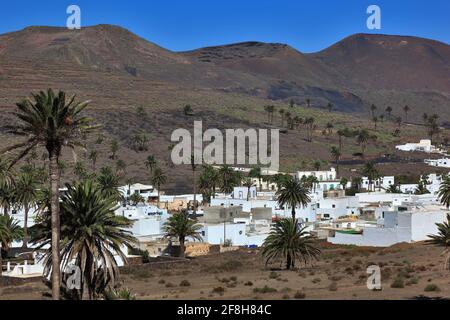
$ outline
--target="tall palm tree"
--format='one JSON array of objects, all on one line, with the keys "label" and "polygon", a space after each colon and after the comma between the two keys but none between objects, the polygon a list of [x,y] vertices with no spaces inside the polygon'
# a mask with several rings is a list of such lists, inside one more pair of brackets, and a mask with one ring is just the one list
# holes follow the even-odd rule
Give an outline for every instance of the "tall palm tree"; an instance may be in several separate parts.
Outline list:
[{"label": "tall palm tree", "polygon": [[321,252],[316,245],[316,238],[311,235],[310,233],[305,231],[305,228],[300,228],[297,219],[292,220],[286,218],[276,221],[275,225],[270,233],[263,243],[262,254],[266,259],[266,264],[267,264],[274,260],[283,259],[286,263],[286,269],[289,270],[294,267],[297,260],[301,260],[306,264],[311,261],[318,259]]},{"label": "tall palm tree", "polygon": [[13,241],[21,239],[23,236],[23,230],[19,225],[17,221],[15,221],[13,217],[2,215],[0,215],[0,279],[2,275],[2,255],[3,253],[7,254],[10,246]]},{"label": "tall palm tree", "polygon": [[164,224],[165,237],[169,239],[173,238],[177,238],[180,245],[180,249],[179,256],[183,258],[185,257],[185,244],[186,238],[202,241],[201,233],[199,232],[202,227],[194,220],[189,218],[186,212],[172,215]]},{"label": "tall palm tree", "polygon": [[222,165],[218,171],[218,175],[220,179],[220,188],[221,192],[228,194],[230,194],[237,185],[239,185],[240,181],[238,177],[237,171],[236,173],[233,168],[228,165]]},{"label": "tall palm tree", "polygon": [[284,182],[281,187],[276,193],[278,204],[282,207],[286,206],[291,208],[291,214],[294,221],[296,218],[296,213],[295,209],[298,206],[306,207],[311,200],[309,196],[310,192],[302,183],[293,179],[289,179]]},{"label": "tall palm tree", "polygon": [[157,162],[156,158],[152,155],[149,155],[146,160],[145,163],[146,168],[151,171],[150,172],[151,174],[153,171],[157,166]]},{"label": "tall palm tree", "polygon": [[374,163],[370,161],[365,164],[362,171],[363,175],[367,176],[369,184],[369,192],[372,191],[372,186],[374,181],[379,178],[379,173]]},{"label": "tall palm tree", "polygon": [[96,179],[100,189],[105,198],[112,198],[116,200],[117,203],[120,200],[121,196],[119,189],[118,191],[119,185],[119,178],[113,171],[110,167],[103,167],[100,172]]},{"label": "tall palm tree", "polygon": [[[430,238],[427,243],[440,246],[444,247],[444,252],[442,253],[447,255],[446,256],[444,263],[444,268],[448,270],[450,270],[450,214],[447,214],[447,221],[442,223],[438,223],[436,224],[438,228],[438,234],[434,235],[428,235],[429,239]],[[447,203],[445,203],[447,206],[448,207]]]},{"label": "tall palm tree", "polygon": [[370,138],[370,135],[368,131],[364,129],[363,130],[359,130],[359,131],[356,137],[357,142],[360,146],[361,148],[361,152],[363,156],[364,157],[367,144]]},{"label": "tall palm tree", "polygon": [[38,191],[39,184],[35,176],[31,173],[22,173],[19,177],[17,182],[15,186],[14,192],[16,199],[17,203],[24,209],[24,221],[23,234],[24,232],[23,241],[23,248],[27,248],[28,244],[28,219],[30,208],[35,207],[39,198]]},{"label": "tall palm tree", "polygon": [[247,201],[249,201],[250,191],[251,187],[254,185],[252,179],[250,178],[245,178],[243,181],[242,185],[245,187],[247,187]]},{"label": "tall palm tree", "polygon": [[333,108],[334,107],[332,103],[328,103],[327,106],[328,111],[331,112],[332,112]]},{"label": "tall palm tree", "polygon": [[4,184],[3,186],[0,186],[0,205],[3,209],[3,214],[4,216],[8,216],[11,209],[14,205],[15,203],[14,186],[12,185],[8,185]]},{"label": "tall palm tree", "polygon": [[393,111],[392,107],[388,106],[385,110],[388,115],[389,118],[391,118],[392,111]]},{"label": "tall palm tree", "polygon": [[[102,281],[109,281],[114,282],[119,272],[115,256],[126,262],[126,257],[120,248],[124,246],[131,247],[136,240],[127,229],[131,227],[133,222],[124,217],[114,215],[117,204],[114,198],[107,198],[97,184],[91,180],[87,180],[66,186],[68,190],[61,198],[61,268],[64,269],[72,262],[81,269],[81,285],[79,297],[83,299],[94,299],[96,294],[96,282],[101,274]],[[49,245],[51,241],[49,223],[48,219],[35,226],[33,242],[38,243],[38,249]],[[52,255],[47,253],[45,259],[45,274],[53,267],[51,266]]]},{"label": "tall palm tree", "polygon": [[338,176],[339,174],[339,163],[342,155],[341,152],[338,147],[334,146],[332,146],[330,150],[331,155],[335,161],[336,163],[336,170]]},{"label": "tall palm tree", "polygon": [[10,128],[10,133],[22,137],[26,137],[24,141],[7,148],[0,154],[14,150],[21,150],[12,162],[12,166],[32,150],[39,146],[45,147],[49,161],[49,170],[51,195],[52,239],[51,245],[53,258],[52,279],[52,291],[53,299],[58,300],[60,296],[60,287],[61,279],[60,275],[59,242],[60,227],[59,210],[59,188],[61,176],[58,163],[63,147],[69,147],[73,149],[78,146],[84,147],[83,139],[88,134],[99,127],[91,125],[92,119],[82,116],[82,111],[88,106],[89,102],[75,102],[75,96],[67,98],[65,93],[61,91],[56,94],[50,89],[46,92],[42,91],[37,94],[32,94],[31,98],[17,104],[17,110],[14,114],[19,122]]},{"label": "tall palm tree", "polygon": [[160,202],[160,192],[161,186],[165,184],[167,180],[167,178],[164,172],[161,168],[158,167],[154,169],[152,180],[153,185],[157,187],[158,193],[158,202],[157,204],[159,208]]}]

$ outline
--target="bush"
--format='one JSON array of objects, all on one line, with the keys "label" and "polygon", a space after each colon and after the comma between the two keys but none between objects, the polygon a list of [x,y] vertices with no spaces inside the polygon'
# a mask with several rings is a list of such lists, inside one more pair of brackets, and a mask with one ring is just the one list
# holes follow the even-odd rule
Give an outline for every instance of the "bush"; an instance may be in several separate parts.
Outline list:
[{"label": "bush", "polygon": [[253,291],[255,293],[270,293],[277,292],[277,289],[269,287],[267,285],[262,288],[254,288]]},{"label": "bush", "polygon": [[311,281],[315,284],[321,282],[321,279],[319,278],[315,278]]},{"label": "bush", "polygon": [[295,299],[305,299],[306,295],[304,292],[298,291],[297,291],[294,296]]},{"label": "bush", "polygon": [[250,281],[248,281],[243,284],[246,286],[253,286],[253,283]]},{"label": "bush", "polygon": [[269,275],[269,278],[272,279],[277,279],[281,276],[277,273],[272,271]]},{"label": "bush", "polygon": [[150,262],[150,257],[148,251],[139,249],[140,248],[130,248],[128,251],[129,254],[131,255],[140,256],[142,257],[142,261],[143,263],[147,263]]},{"label": "bush", "polygon": [[161,279],[157,282],[160,284],[165,284],[166,281],[163,279]]},{"label": "bush", "polygon": [[329,288],[328,286],[329,291],[337,291],[338,289],[337,283],[336,282],[332,282],[329,286]]},{"label": "bush", "polygon": [[187,287],[191,286],[191,283],[187,280],[182,280],[179,285],[181,287]]},{"label": "bush", "polygon": [[219,270],[227,272],[228,271],[234,271],[238,269],[243,266],[242,262],[241,262],[237,260],[230,260],[221,264],[218,268]]},{"label": "bush", "polygon": [[211,292],[214,293],[218,294],[223,295],[225,291],[225,288],[223,287],[216,287],[214,288],[213,288]]},{"label": "bush", "polygon": [[425,287],[424,291],[427,292],[439,292],[440,290],[440,288],[435,284],[429,284]]},{"label": "bush", "polygon": [[165,286],[168,288],[175,287],[175,285],[173,283],[169,282],[168,283],[167,282]]},{"label": "bush", "polygon": [[391,288],[404,288],[404,282],[403,278],[396,278],[393,282],[392,281]]}]

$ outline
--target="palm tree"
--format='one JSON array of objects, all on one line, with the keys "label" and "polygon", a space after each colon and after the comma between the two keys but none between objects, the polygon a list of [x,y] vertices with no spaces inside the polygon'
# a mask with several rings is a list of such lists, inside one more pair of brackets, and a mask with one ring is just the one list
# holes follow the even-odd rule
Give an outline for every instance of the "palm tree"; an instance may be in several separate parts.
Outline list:
[{"label": "palm tree", "polygon": [[372,188],[373,182],[374,181],[379,178],[379,174],[377,169],[376,168],[374,163],[370,161],[365,164],[362,171],[363,175],[367,176],[369,184],[369,192],[370,192]]},{"label": "palm tree", "polygon": [[164,172],[161,168],[158,167],[154,169],[152,180],[153,185],[157,186],[158,194],[157,206],[159,207],[160,203],[160,192],[161,186],[165,184],[167,180],[167,178]]},{"label": "palm tree", "polygon": [[0,205],[3,209],[3,215],[8,216],[11,209],[14,205],[15,204],[15,200],[14,189],[12,185],[6,185],[6,184],[0,187]]},{"label": "palm tree", "polygon": [[145,203],[145,200],[143,196],[142,196],[138,193],[133,193],[129,198],[133,206],[136,206],[141,203]]},{"label": "palm tree", "polygon": [[330,122],[329,121],[326,125],[326,129],[329,136],[330,135],[332,134],[332,130],[334,127],[334,125]]},{"label": "palm tree", "polygon": [[[436,235],[429,235],[427,236],[431,239],[427,241],[430,244],[436,245],[444,247],[444,252],[442,253],[447,255],[444,261],[444,269],[450,270],[450,215],[448,212],[447,214],[447,221],[442,223],[437,223],[436,225],[438,228],[438,234]],[[446,203],[447,207],[448,209],[448,205]]]},{"label": "palm tree", "polygon": [[442,182],[439,189],[438,195],[441,202],[444,205],[449,209],[450,207],[450,177],[446,176]]},{"label": "palm tree", "polygon": [[149,155],[146,160],[145,163],[146,168],[150,170],[150,173],[152,173],[155,168],[156,168],[158,163],[157,162],[156,158],[153,155]]},{"label": "palm tree", "polygon": [[38,146],[44,146],[48,152],[51,199],[52,231],[52,259],[53,263],[52,274],[52,291],[53,299],[58,300],[60,296],[60,287],[61,279],[60,275],[59,242],[60,227],[59,214],[59,198],[60,172],[58,163],[63,147],[74,148],[78,146],[83,146],[83,138],[99,126],[91,126],[92,119],[82,116],[81,112],[88,106],[89,102],[75,102],[75,95],[68,99],[63,91],[56,94],[50,89],[46,92],[42,91],[38,94],[32,94],[31,98],[17,104],[17,110],[14,114],[18,120],[18,124],[10,128],[10,133],[23,137],[27,137],[25,141],[9,147],[1,153],[17,149],[21,151],[12,163],[14,164]]},{"label": "palm tree", "polygon": [[377,109],[377,108],[373,103],[370,108],[371,114],[373,119],[375,116],[375,112]]},{"label": "palm tree", "polygon": [[103,167],[100,171],[99,175],[98,175],[96,180],[102,193],[105,198],[112,198],[116,200],[117,203],[120,200],[121,196],[119,189],[118,191],[119,185],[119,178],[113,171],[110,167]]},{"label": "palm tree", "polygon": [[19,177],[17,182],[15,186],[14,193],[17,203],[24,208],[24,224],[23,231],[24,235],[23,240],[23,248],[27,248],[28,242],[28,222],[29,210],[37,204],[38,198],[38,189],[39,185],[34,174],[30,173],[22,173]]},{"label": "palm tree", "polygon": [[196,194],[197,192],[196,188],[197,186],[196,175],[197,165],[195,162],[195,158],[192,154],[191,159],[191,167],[193,174],[193,192],[194,196],[193,201],[194,202],[193,207],[193,212],[194,216],[196,214],[197,206]]},{"label": "palm tree", "polygon": [[262,250],[262,254],[266,259],[266,265],[272,261],[275,260],[281,259],[286,261],[286,269],[290,270],[291,268],[295,267],[296,260],[301,260],[306,264],[311,261],[318,259],[321,252],[316,246],[316,238],[311,235],[310,233],[305,231],[305,228],[300,228],[297,220],[295,220],[285,218],[278,220],[270,233],[264,242]]},{"label": "palm tree", "polygon": [[290,207],[291,211],[292,219],[295,220],[296,214],[295,208],[298,206],[306,207],[311,200],[309,196],[310,192],[302,183],[293,179],[289,179],[284,182],[281,187],[276,193],[278,204],[282,207]]},{"label": "palm tree", "polygon": [[222,165],[218,171],[218,175],[220,180],[220,191],[226,194],[230,194],[237,185],[239,185],[240,181],[237,174],[234,170],[233,168],[228,165]]},{"label": "palm tree", "polygon": [[401,193],[401,192],[398,186],[394,184],[392,185],[390,185],[388,189],[385,191],[388,193]]},{"label": "palm tree", "polygon": [[328,111],[331,112],[332,112],[333,108],[334,107],[332,103],[328,103],[327,106]]},{"label": "palm tree", "polygon": [[403,110],[405,114],[405,120],[407,123],[408,119],[408,114],[410,110],[410,107],[407,105],[406,104],[403,108]]},{"label": "palm tree", "polygon": [[85,167],[84,162],[80,161],[77,161],[74,166],[73,173],[77,176],[79,180],[82,180],[86,178],[87,176],[87,171]]},{"label": "palm tree", "polygon": [[1,157],[0,158],[0,186],[10,186],[15,183],[14,182],[14,176],[15,174],[13,169],[8,162],[8,161]]},{"label": "palm tree", "polygon": [[116,158],[116,155],[119,149],[119,142],[115,139],[114,138],[111,142],[110,147],[111,154],[110,158],[113,160],[117,159]]},{"label": "palm tree", "polygon": [[319,171],[322,165],[322,162],[320,160],[316,160],[313,162],[313,166],[316,171]]},{"label": "palm tree", "polygon": [[[136,241],[130,231],[124,230],[131,227],[133,222],[124,217],[114,215],[117,204],[114,198],[107,198],[97,184],[91,180],[87,180],[66,186],[68,190],[61,198],[61,256],[62,260],[61,268],[65,269],[72,261],[81,271],[81,286],[79,294],[80,299],[94,299],[96,295],[97,282],[99,278],[104,282],[115,282],[119,272],[115,256],[126,262],[126,257],[120,248],[125,245],[130,248]],[[39,250],[50,244],[50,231],[48,218],[41,223],[33,227],[35,236],[33,242],[37,243]],[[48,252],[45,257],[45,275],[51,268],[52,257]]]},{"label": "palm tree", "polygon": [[391,118],[392,111],[393,111],[392,107],[388,106],[385,110],[388,115],[389,118]]},{"label": "palm tree", "polygon": [[249,201],[250,192],[250,188],[254,185],[252,179],[250,178],[245,178],[242,184],[245,187],[247,187],[247,201]]},{"label": "palm tree", "polygon": [[12,242],[21,239],[23,236],[23,230],[19,225],[17,221],[15,221],[13,217],[2,215],[0,215],[0,279],[3,271],[2,268],[2,256],[4,252],[6,255]]},{"label": "palm tree", "polygon": [[365,152],[367,144],[369,140],[370,136],[369,132],[367,130],[363,129],[364,130],[359,130],[359,131],[356,137],[357,139],[357,143],[360,145],[363,157],[364,157]]},{"label": "palm tree", "polygon": [[262,175],[262,171],[261,167],[257,166],[257,167],[252,168],[249,173],[249,177],[253,178],[258,179],[259,186],[259,190],[262,191],[262,180],[263,176]]},{"label": "palm tree", "polygon": [[116,162],[116,174],[120,176],[122,176],[124,175],[126,171],[127,165],[124,160],[120,159],[119,158]]},{"label": "palm tree", "polygon": [[401,117],[397,117],[395,120],[396,125],[397,123],[398,128],[400,128],[402,123],[402,118]]},{"label": "palm tree", "polygon": [[202,237],[199,231],[203,227],[194,220],[189,218],[189,216],[185,213],[179,213],[172,216],[164,223],[165,237],[169,239],[173,238],[177,238],[180,245],[180,249],[179,256],[183,258],[185,257],[185,244],[186,238],[202,241]]},{"label": "palm tree", "polygon": [[379,120],[378,117],[375,116],[372,120],[374,124],[374,129],[377,130],[377,125]]},{"label": "palm tree", "polygon": [[336,172],[338,176],[339,174],[339,165],[340,159],[342,155],[338,147],[334,146],[332,146],[330,151],[331,155],[335,161],[336,163]]},{"label": "palm tree", "polygon": [[311,106],[311,101],[308,97],[306,100],[306,104],[308,108]]}]

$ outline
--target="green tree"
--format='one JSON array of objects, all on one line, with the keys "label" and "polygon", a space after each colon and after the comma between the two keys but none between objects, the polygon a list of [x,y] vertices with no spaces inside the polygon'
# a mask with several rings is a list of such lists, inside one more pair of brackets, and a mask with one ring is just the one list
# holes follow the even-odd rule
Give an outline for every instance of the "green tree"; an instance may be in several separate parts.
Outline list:
[{"label": "green tree", "polygon": [[63,147],[73,148],[84,145],[83,141],[87,134],[99,128],[91,125],[92,119],[82,116],[82,111],[87,107],[89,102],[75,102],[75,95],[68,99],[65,93],[61,91],[56,94],[50,89],[46,92],[42,91],[38,94],[32,94],[31,98],[17,104],[17,110],[14,114],[18,121],[9,131],[13,134],[22,137],[26,137],[26,140],[9,147],[1,153],[16,149],[20,150],[19,154],[12,164],[24,157],[38,146],[45,146],[49,163],[49,170],[51,197],[52,233],[52,260],[53,264],[52,273],[52,291],[53,299],[58,300],[60,296],[60,260],[59,239],[60,232],[59,209],[59,188],[61,177],[58,163]]},{"label": "green tree", "polygon": [[450,179],[447,175],[443,180],[440,186],[438,194],[439,198],[441,203],[447,207],[448,210],[450,207]]},{"label": "green tree", "polygon": [[167,182],[167,178],[164,172],[161,168],[157,167],[154,171],[153,173],[152,180],[153,185],[157,187],[158,193],[158,202],[157,204],[159,208],[160,202],[160,192],[161,186],[165,184]]},{"label": "green tree", "polygon": [[[81,286],[78,297],[82,299],[94,299],[97,295],[98,281],[114,283],[119,274],[119,270],[115,257],[116,255],[126,263],[126,257],[120,248],[125,245],[130,248],[137,241],[127,229],[132,226],[133,222],[124,217],[114,215],[118,203],[112,198],[106,198],[97,184],[91,180],[87,180],[66,186],[68,190],[61,198],[61,253],[62,261],[60,269],[64,269],[72,262],[81,269]],[[49,222],[46,218],[42,223],[35,225],[33,242],[41,249],[49,245],[51,241]],[[46,274],[51,268],[52,255],[47,251],[45,258]]]},{"label": "green tree", "polygon": [[233,191],[234,187],[238,186],[240,183],[240,179],[239,175],[233,168],[228,165],[222,165],[218,171],[218,175],[220,180],[220,188],[221,192],[228,194],[229,194]]},{"label": "green tree", "polygon": [[2,275],[2,270],[1,268],[3,255],[7,255],[9,249],[12,242],[23,238],[23,230],[18,223],[14,218],[10,216],[0,215],[0,279]]},{"label": "green tree", "polygon": [[22,173],[19,177],[15,186],[14,193],[17,202],[24,210],[23,244],[23,248],[28,248],[28,220],[29,212],[31,208],[35,207],[38,200],[38,192],[39,184],[37,179],[35,175],[31,173]]},{"label": "green tree", "polygon": [[306,264],[313,260],[317,260],[321,252],[317,247],[316,240],[310,233],[305,231],[305,228],[300,228],[296,219],[295,220],[285,218],[276,221],[275,225],[263,244],[262,254],[265,259],[267,264],[274,260],[282,260],[286,261],[286,269],[289,270],[294,267],[297,260],[304,262]]},{"label": "green tree", "polygon": [[336,170],[338,176],[339,174],[339,168],[340,160],[342,155],[338,147],[334,146],[332,146],[330,150],[331,155],[332,157],[336,163]]},{"label": "green tree", "polygon": [[370,161],[365,164],[363,168],[362,173],[364,175],[368,178],[369,186],[368,185],[369,191],[369,192],[372,191],[373,182],[377,179],[379,178],[379,173],[374,163]]},{"label": "green tree", "polygon": [[391,118],[392,111],[393,111],[392,107],[388,106],[385,110],[388,115],[389,118]]},{"label": "green tree", "polygon": [[334,107],[332,103],[328,103],[327,106],[328,111],[331,113]]},{"label": "green tree", "polygon": [[377,108],[373,103],[370,108],[371,114],[373,119],[375,117],[375,113],[377,109]]},{"label": "green tree", "polygon": [[277,201],[280,207],[290,207],[291,211],[292,219],[295,220],[296,218],[296,213],[295,209],[298,206],[306,207],[311,200],[309,196],[310,192],[302,183],[293,179],[289,179],[284,182],[281,187],[276,193]]},{"label": "green tree", "polygon": [[118,191],[119,185],[119,178],[113,171],[110,167],[102,167],[99,174],[96,179],[96,180],[102,193],[105,198],[111,199],[112,198],[117,202],[121,199],[121,194],[119,190]]},{"label": "green tree", "polygon": [[142,196],[138,193],[132,193],[129,198],[133,206],[136,206],[141,203],[145,203],[145,200],[143,196]]},{"label": "green tree", "polygon": [[358,132],[356,138],[357,142],[360,146],[361,148],[361,152],[363,156],[364,157],[367,144],[370,138],[370,135],[368,131],[364,129]]},{"label": "green tree", "polygon": [[155,156],[151,155],[149,155],[146,160],[145,163],[146,168],[151,171],[149,172],[152,173],[154,169],[158,166],[157,160],[156,160]]},{"label": "green tree", "polygon": [[195,241],[196,240],[203,241],[199,231],[203,227],[194,220],[189,218],[189,216],[185,213],[173,214],[164,224],[165,237],[169,239],[174,238],[178,239],[180,245],[180,249],[179,256],[183,258],[185,257],[185,243],[187,237]]},{"label": "green tree", "polygon": [[253,182],[251,178],[245,178],[242,183],[243,186],[246,187],[247,187],[247,201],[249,201],[250,191],[251,187],[254,185]]},{"label": "green tree", "polygon": [[184,115],[189,116],[195,115],[194,114],[193,108],[189,105],[185,105],[183,109],[183,111]]},{"label": "green tree", "polygon": [[407,123],[408,119],[408,114],[410,110],[410,107],[407,105],[406,104],[403,108],[403,110],[405,114],[405,120]]}]

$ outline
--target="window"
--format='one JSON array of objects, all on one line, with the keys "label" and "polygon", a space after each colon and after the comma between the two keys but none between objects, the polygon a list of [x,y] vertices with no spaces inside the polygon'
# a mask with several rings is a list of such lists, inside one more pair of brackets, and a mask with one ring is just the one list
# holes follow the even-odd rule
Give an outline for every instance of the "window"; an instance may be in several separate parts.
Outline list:
[{"label": "window", "polygon": [[329,218],[331,216],[328,214],[324,214],[325,219],[326,218]]},{"label": "window", "polygon": [[241,191],[239,191],[239,198],[242,199],[243,197],[243,192]]},{"label": "window", "polygon": [[336,208],[336,205],[334,204],[333,203],[332,208]]},{"label": "window", "polygon": [[202,236],[205,236],[206,235],[205,231],[203,231],[201,232]]},{"label": "window", "polygon": [[241,231],[239,231],[239,235],[242,235],[243,232]]}]

